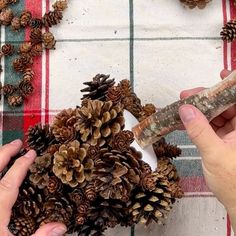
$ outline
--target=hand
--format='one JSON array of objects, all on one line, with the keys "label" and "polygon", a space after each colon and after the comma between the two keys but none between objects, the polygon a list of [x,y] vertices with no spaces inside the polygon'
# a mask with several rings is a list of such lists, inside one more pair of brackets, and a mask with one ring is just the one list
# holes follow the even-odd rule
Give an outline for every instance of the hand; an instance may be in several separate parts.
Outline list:
[{"label": "hand", "polygon": [[[13,165],[4,176],[0,180],[0,232],[0,236],[12,236],[8,229],[8,225],[10,221],[11,210],[17,198],[19,192],[19,188],[23,181],[31,164],[34,162],[36,155],[35,151],[31,150],[23,156],[16,160],[16,161]],[[0,174],[7,165],[11,158],[17,154],[20,150],[22,146],[22,142],[20,140],[16,140],[1,147],[0,148]],[[58,223],[50,223],[43,226],[37,230],[34,236],[62,236],[66,231],[65,225]]]},{"label": "hand", "polygon": [[[199,150],[202,158],[202,163],[203,171],[208,187],[215,195],[220,202],[224,205],[230,216],[232,225],[236,233],[236,106],[233,106],[216,118],[209,124],[205,116],[195,107],[191,105],[184,105],[180,107],[179,112],[180,116],[189,137]],[[204,88],[197,88],[195,89],[183,91],[180,96],[182,98],[187,97],[203,89]],[[231,72],[227,71],[223,71],[221,74],[222,79],[225,77]]]}]

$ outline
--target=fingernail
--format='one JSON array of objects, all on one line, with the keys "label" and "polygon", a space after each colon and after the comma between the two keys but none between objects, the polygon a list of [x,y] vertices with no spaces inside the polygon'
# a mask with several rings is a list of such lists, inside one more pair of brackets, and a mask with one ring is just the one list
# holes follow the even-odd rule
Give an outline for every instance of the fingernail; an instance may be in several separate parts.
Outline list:
[{"label": "fingernail", "polygon": [[27,158],[35,158],[36,156],[36,155],[35,151],[31,150],[29,150],[24,156]]},{"label": "fingernail", "polygon": [[66,233],[67,229],[63,227],[57,227],[53,229],[52,230],[50,234],[50,236],[62,236]]},{"label": "fingernail", "polygon": [[19,139],[17,139],[13,141],[9,144],[15,144],[13,145],[20,144],[21,144],[21,140]]},{"label": "fingernail", "polygon": [[195,118],[195,114],[194,110],[190,107],[186,107],[184,106],[179,109],[179,114],[181,119],[183,123],[188,123],[194,119]]}]

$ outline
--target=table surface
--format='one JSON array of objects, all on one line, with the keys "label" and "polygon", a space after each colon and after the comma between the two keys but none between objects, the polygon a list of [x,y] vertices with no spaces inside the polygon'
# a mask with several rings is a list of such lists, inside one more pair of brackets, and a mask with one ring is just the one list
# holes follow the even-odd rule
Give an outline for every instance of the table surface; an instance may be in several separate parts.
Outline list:
[{"label": "table surface", "polygon": [[[46,123],[51,121],[56,113],[65,108],[74,107],[80,103],[82,83],[90,79],[98,73],[109,74],[118,80],[129,78],[135,91],[144,103],[152,102],[159,108],[176,100],[183,89],[201,86],[207,87],[213,85],[220,80],[219,73],[222,68],[236,68],[236,43],[231,44],[223,43],[219,36],[223,23],[236,17],[236,10],[233,6],[233,1],[223,0],[213,0],[204,11],[198,9],[190,10],[184,7],[176,0],[69,0],[69,6],[65,13],[61,24],[51,29],[57,40],[56,50],[44,53],[42,57],[37,59],[34,68],[36,74],[34,82],[35,90],[33,97],[24,103],[22,107],[15,109],[9,108],[5,102],[0,104],[0,142],[3,144],[15,138],[23,138],[29,126],[39,122]],[[181,184],[185,192],[185,196],[175,204],[164,226],[158,226],[154,224],[147,228],[138,226],[134,229],[120,227],[108,231],[106,235],[127,235],[206,236],[230,236],[232,233],[225,210],[208,190],[204,182],[199,154],[195,147],[188,139],[184,132],[174,132],[166,138],[169,142],[179,145],[182,149],[182,156],[175,161],[181,177]],[[24,0],[13,7],[20,13],[24,8],[31,10],[35,16],[41,16],[53,2],[48,0]],[[10,41],[21,42],[29,37],[28,31],[15,34],[8,28],[1,28],[1,42]],[[4,71],[1,75],[1,82],[6,83],[17,83],[19,75],[12,73],[10,64],[12,59],[6,58],[3,65]]]}]

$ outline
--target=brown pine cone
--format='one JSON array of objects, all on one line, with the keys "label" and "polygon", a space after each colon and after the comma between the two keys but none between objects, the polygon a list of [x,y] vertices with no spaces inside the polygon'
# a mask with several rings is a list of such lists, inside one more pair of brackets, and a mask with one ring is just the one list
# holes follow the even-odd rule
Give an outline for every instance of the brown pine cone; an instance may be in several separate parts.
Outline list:
[{"label": "brown pine cone", "polygon": [[1,24],[6,26],[11,24],[11,22],[13,18],[14,17],[13,12],[10,8],[4,8],[0,13],[0,20]]},{"label": "brown pine cone", "polygon": [[118,86],[114,86],[110,88],[109,88],[107,93],[106,96],[106,101],[112,101],[114,105],[115,104],[120,103],[122,99],[123,96],[121,91],[119,87]]},{"label": "brown pine cone", "polygon": [[41,29],[43,25],[42,19],[36,18],[31,18],[30,22],[29,23],[29,27],[34,28],[32,29],[39,28]]},{"label": "brown pine cone", "polygon": [[132,93],[131,96],[127,97],[124,97],[122,100],[122,105],[125,107],[123,108],[127,110],[131,113],[138,119],[140,119],[140,116],[142,111],[142,107],[140,99],[135,95],[137,94]]},{"label": "brown pine cone", "polygon": [[120,89],[124,97],[128,97],[131,96],[132,92],[132,90],[131,85],[129,80],[125,79],[125,80],[120,81],[118,85],[118,86]]},{"label": "brown pine cone", "polygon": [[230,42],[236,39],[236,19],[235,19],[233,20],[232,20],[226,23],[224,27],[222,29],[221,34],[222,40],[224,40]]},{"label": "brown pine cone", "polygon": [[109,143],[112,136],[118,133],[123,129],[124,125],[123,108],[118,104],[113,106],[112,101],[104,102],[97,100],[88,100],[87,105],[80,108],[76,109],[76,116],[77,120],[75,126],[76,130],[80,133],[81,137],[80,137],[83,142],[86,142],[94,146],[96,145],[103,146],[106,142]]},{"label": "brown pine cone", "polygon": [[50,32],[46,32],[42,35],[44,47],[47,49],[55,49],[56,40],[55,39],[52,33]]},{"label": "brown pine cone", "polygon": [[194,7],[198,7],[200,9],[204,9],[206,6],[211,0],[180,0],[180,2],[187,6],[191,9],[196,8]]},{"label": "brown pine cone", "polygon": [[50,176],[46,186],[47,189],[50,194],[54,194],[60,192],[62,188],[62,184],[60,180],[56,177],[55,176],[51,176],[51,178]]},{"label": "brown pine cone", "polygon": [[14,46],[11,44],[4,44],[1,49],[2,53],[6,56],[11,55],[14,53]]},{"label": "brown pine cone", "polygon": [[38,156],[35,161],[30,168],[30,173],[29,180],[39,188],[42,189],[48,185],[49,179],[49,174],[51,170],[52,166],[52,156],[49,154],[45,154],[42,156]]},{"label": "brown pine cone", "polygon": [[8,103],[9,105],[14,107],[19,106],[21,106],[23,103],[23,97],[19,95],[12,95],[8,97]]},{"label": "brown pine cone", "polygon": [[97,195],[95,187],[95,185],[94,181],[91,181],[86,185],[85,190],[85,197],[90,201],[94,201],[96,199]]},{"label": "brown pine cone", "polygon": [[125,152],[129,150],[130,148],[131,143],[134,141],[134,136],[132,132],[127,130],[125,131],[121,131],[112,138],[112,145],[111,143],[112,148],[116,150],[121,152]]},{"label": "brown pine cone", "polygon": [[13,85],[9,84],[5,84],[2,88],[2,92],[4,96],[8,96],[13,94],[16,90],[17,88]]},{"label": "brown pine cone", "polygon": [[31,29],[30,35],[30,39],[33,45],[34,44],[42,43],[43,39],[42,34],[42,30],[39,28],[34,28],[36,29]]},{"label": "brown pine cone", "polygon": [[105,101],[106,99],[106,95],[108,91],[108,89],[114,85],[115,83],[114,79],[109,79],[110,75],[98,74],[92,79],[92,81],[82,83],[87,86],[87,87],[81,90],[82,93],[87,92],[89,93],[85,94],[84,93],[82,100],[86,99],[97,100]]},{"label": "brown pine cone", "polygon": [[142,121],[148,117],[156,112],[156,107],[152,104],[146,104],[146,105],[142,107],[142,110],[140,114],[140,120],[139,118],[140,123]]},{"label": "brown pine cone", "polygon": [[25,11],[27,10],[23,11],[21,15],[20,16],[20,23],[22,27],[24,27],[28,26],[32,18],[32,13],[29,11]]},{"label": "brown pine cone", "polygon": [[1,10],[7,7],[8,3],[8,0],[0,0],[0,10]]},{"label": "brown pine cone", "polygon": [[95,158],[99,157],[100,153],[100,147],[98,146],[92,146],[90,145],[87,152],[87,156],[92,159],[94,160]]},{"label": "brown pine cone", "polygon": [[68,6],[67,7],[68,3],[67,0],[58,0],[51,6],[53,7],[55,11],[64,11]]},{"label": "brown pine cone", "polygon": [[84,195],[84,194],[80,188],[78,188],[74,189],[70,194],[69,192],[69,197],[72,202],[78,207],[83,201],[85,196]]},{"label": "brown pine cone", "polygon": [[30,68],[28,68],[24,70],[23,75],[23,80],[31,82],[33,79],[35,74],[33,70]]},{"label": "brown pine cone", "polygon": [[42,43],[37,43],[39,44],[34,44],[30,53],[30,54],[32,57],[41,56],[43,51],[43,47]]},{"label": "brown pine cone", "polygon": [[33,62],[33,61],[32,57],[28,54],[24,54],[17,58],[13,61],[13,67],[15,70],[15,71],[19,72],[23,72],[28,68],[32,66]]},{"label": "brown pine cone", "polygon": [[30,42],[22,42],[24,43],[20,44],[19,49],[19,53],[23,54],[27,53],[26,54],[30,52],[32,48],[32,43]]},{"label": "brown pine cone", "polygon": [[32,95],[32,94],[34,90],[34,88],[31,82],[23,80],[21,80],[18,87],[19,88],[19,92],[22,97],[26,97],[30,95]]},{"label": "brown pine cone", "polygon": [[58,151],[60,146],[60,144],[52,144],[47,148],[46,152],[52,155],[54,155],[54,153]]},{"label": "brown pine cone", "polygon": [[53,25],[57,25],[62,20],[63,16],[61,11],[53,10],[55,11],[50,11],[43,16],[42,21],[45,27],[52,27]]},{"label": "brown pine cone", "polygon": [[63,143],[68,142],[76,138],[76,131],[74,127],[75,124],[77,119],[76,116],[76,110],[69,108],[71,109],[66,109],[57,114],[54,119],[52,126],[52,131],[57,141]]},{"label": "brown pine cone", "polygon": [[13,18],[11,22],[11,27],[13,31],[19,31],[21,27],[20,20],[20,18],[16,16],[16,17]]}]

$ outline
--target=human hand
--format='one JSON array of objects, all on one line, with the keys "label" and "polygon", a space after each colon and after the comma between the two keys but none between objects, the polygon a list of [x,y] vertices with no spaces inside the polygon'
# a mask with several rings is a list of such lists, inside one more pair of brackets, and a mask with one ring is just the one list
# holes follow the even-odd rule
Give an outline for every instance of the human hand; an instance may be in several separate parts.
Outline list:
[{"label": "human hand", "polygon": [[[224,205],[230,216],[232,225],[236,233],[236,106],[232,106],[231,108],[224,112],[209,123],[204,115],[195,107],[191,105],[182,105],[179,110],[179,114],[189,137],[199,150],[202,158],[202,163],[203,171],[208,187],[215,195],[220,202]],[[189,90],[183,91],[180,96],[182,98],[187,97],[198,92],[204,88],[196,88]],[[222,79],[231,73],[228,71],[222,71],[221,75]]]},{"label": "human hand", "polygon": [[[19,192],[19,188],[23,181],[31,164],[34,162],[36,155],[35,151],[30,150],[23,156],[16,160],[12,167],[8,171],[0,180],[0,210],[1,208],[0,217],[0,236],[12,236],[8,229],[8,225],[10,221],[11,214],[11,210],[17,198]],[[1,147],[0,148],[0,174],[7,165],[12,157],[16,155],[20,150],[22,146],[22,142],[20,140],[16,140]],[[33,236],[62,236],[66,231],[66,226],[60,223],[49,223],[39,228]]]}]

